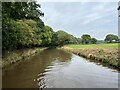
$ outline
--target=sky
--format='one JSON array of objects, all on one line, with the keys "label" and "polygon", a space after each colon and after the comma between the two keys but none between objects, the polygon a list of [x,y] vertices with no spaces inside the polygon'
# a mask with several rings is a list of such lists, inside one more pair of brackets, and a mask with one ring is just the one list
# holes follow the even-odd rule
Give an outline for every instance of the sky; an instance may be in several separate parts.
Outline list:
[{"label": "sky", "polygon": [[116,2],[37,2],[41,4],[41,11],[44,12],[45,16],[41,18],[44,21],[45,25],[51,26],[52,27],[54,31],[63,30],[75,36],[80,38],[83,34],[90,34],[92,38],[93,37],[96,38],[99,40],[103,40],[107,34],[113,34],[118,35],[118,10],[117,12],[118,3]]}]

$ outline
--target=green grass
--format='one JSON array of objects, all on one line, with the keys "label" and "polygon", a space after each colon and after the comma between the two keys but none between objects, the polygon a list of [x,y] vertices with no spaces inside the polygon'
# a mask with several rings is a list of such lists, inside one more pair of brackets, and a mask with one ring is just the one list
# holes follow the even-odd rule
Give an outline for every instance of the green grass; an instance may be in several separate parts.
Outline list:
[{"label": "green grass", "polygon": [[[86,45],[80,44],[75,44],[65,45],[71,48],[96,48],[94,47],[98,48],[100,47],[107,48],[105,47],[112,48],[118,48],[118,43],[113,43],[109,44],[90,44]],[[119,45],[120,45],[120,44],[119,43]]]}]

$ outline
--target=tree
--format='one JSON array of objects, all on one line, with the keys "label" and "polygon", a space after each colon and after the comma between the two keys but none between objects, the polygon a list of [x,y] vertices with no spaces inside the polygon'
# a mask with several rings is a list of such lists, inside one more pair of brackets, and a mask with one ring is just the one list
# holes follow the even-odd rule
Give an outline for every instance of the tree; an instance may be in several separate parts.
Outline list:
[{"label": "tree", "polygon": [[2,30],[3,34],[2,32],[3,41],[2,39],[3,44],[3,48],[5,51],[5,49],[9,50],[16,49],[24,47],[38,46],[41,45],[42,41],[42,35],[41,33],[43,29],[42,29],[39,27],[38,26],[36,21],[32,20],[20,20],[16,21],[11,19],[7,21],[5,25],[7,25],[6,30],[4,25],[3,24],[4,29]]},{"label": "tree", "polygon": [[53,32],[52,36],[52,40],[50,46],[57,46],[58,44],[58,36],[57,32]]},{"label": "tree", "polygon": [[69,43],[71,35],[64,31],[60,30],[56,32],[58,40],[57,41],[57,45],[60,45],[61,46]]},{"label": "tree", "polygon": [[83,45],[84,44],[89,44],[91,40],[91,36],[87,34],[83,34],[81,37]]},{"label": "tree", "polygon": [[46,46],[51,44],[52,40],[53,30],[50,26],[45,26],[43,31],[42,32],[42,45]]},{"label": "tree", "polygon": [[110,43],[114,42],[118,42],[118,40],[119,40],[117,35],[112,34],[108,34],[108,36],[107,34],[104,40],[106,42]]},{"label": "tree", "polygon": [[96,44],[97,43],[97,39],[95,38],[91,38],[91,42],[92,44]]},{"label": "tree", "polygon": [[41,45],[42,41],[42,31],[44,31],[44,23],[40,18],[40,16],[44,16],[45,15],[41,12],[40,8],[41,6],[35,2],[2,2],[2,41],[3,45],[2,49],[5,50],[11,50],[23,47],[36,46]]},{"label": "tree", "polygon": [[70,34],[69,35],[70,41],[67,43],[72,44],[77,44],[78,43],[77,38]]},{"label": "tree", "polygon": [[2,10],[3,8],[2,12],[4,15],[2,16],[8,15],[6,16],[15,20],[18,19],[34,19],[35,20],[40,19],[40,16],[44,16],[44,12],[43,14],[41,10],[40,11],[41,6],[35,2],[2,2]]}]

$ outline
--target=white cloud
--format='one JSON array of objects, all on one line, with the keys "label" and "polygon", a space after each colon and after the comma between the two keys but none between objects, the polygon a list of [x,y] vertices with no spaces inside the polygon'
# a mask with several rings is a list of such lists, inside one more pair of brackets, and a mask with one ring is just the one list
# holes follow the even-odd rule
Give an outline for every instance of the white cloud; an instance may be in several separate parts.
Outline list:
[{"label": "white cloud", "polygon": [[[107,2],[59,2],[61,3],[55,2],[43,2],[42,4],[41,2],[42,8],[41,8],[42,10],[45,14],[45,18],[44,16],[43,20],[46,24],[52,26],[55,31],[60,30],[58,29],[64,30],[74,35],[75,36],[79,37],[84,33],[89,33],[93,36],[95,36],[99,39],[103,39],[105,34],[110,33],[118,34],[117,33],[117,3],[109,2],[105,3]],[[94,30],[100,30],[98,35],[96,36],[96,34],[97,32]]]}]

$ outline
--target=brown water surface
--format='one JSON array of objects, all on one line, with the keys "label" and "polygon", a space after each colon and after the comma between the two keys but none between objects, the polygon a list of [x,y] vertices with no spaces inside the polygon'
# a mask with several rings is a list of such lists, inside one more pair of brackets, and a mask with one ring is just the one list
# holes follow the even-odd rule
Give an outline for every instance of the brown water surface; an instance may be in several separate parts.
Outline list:
[{"label": "brown water surface", "polygon": [[29,60],[23,61],[23,62],[12,65],[3,70],[3,76],[2,74],[3,81],[2,79],[3,88],[118,88],[118,72],[103,66],[99,65],[96,64],[76,55],[66,52],[62,50],[54,49],[48,49],[50,50],[45,50],[40,53]]}]

